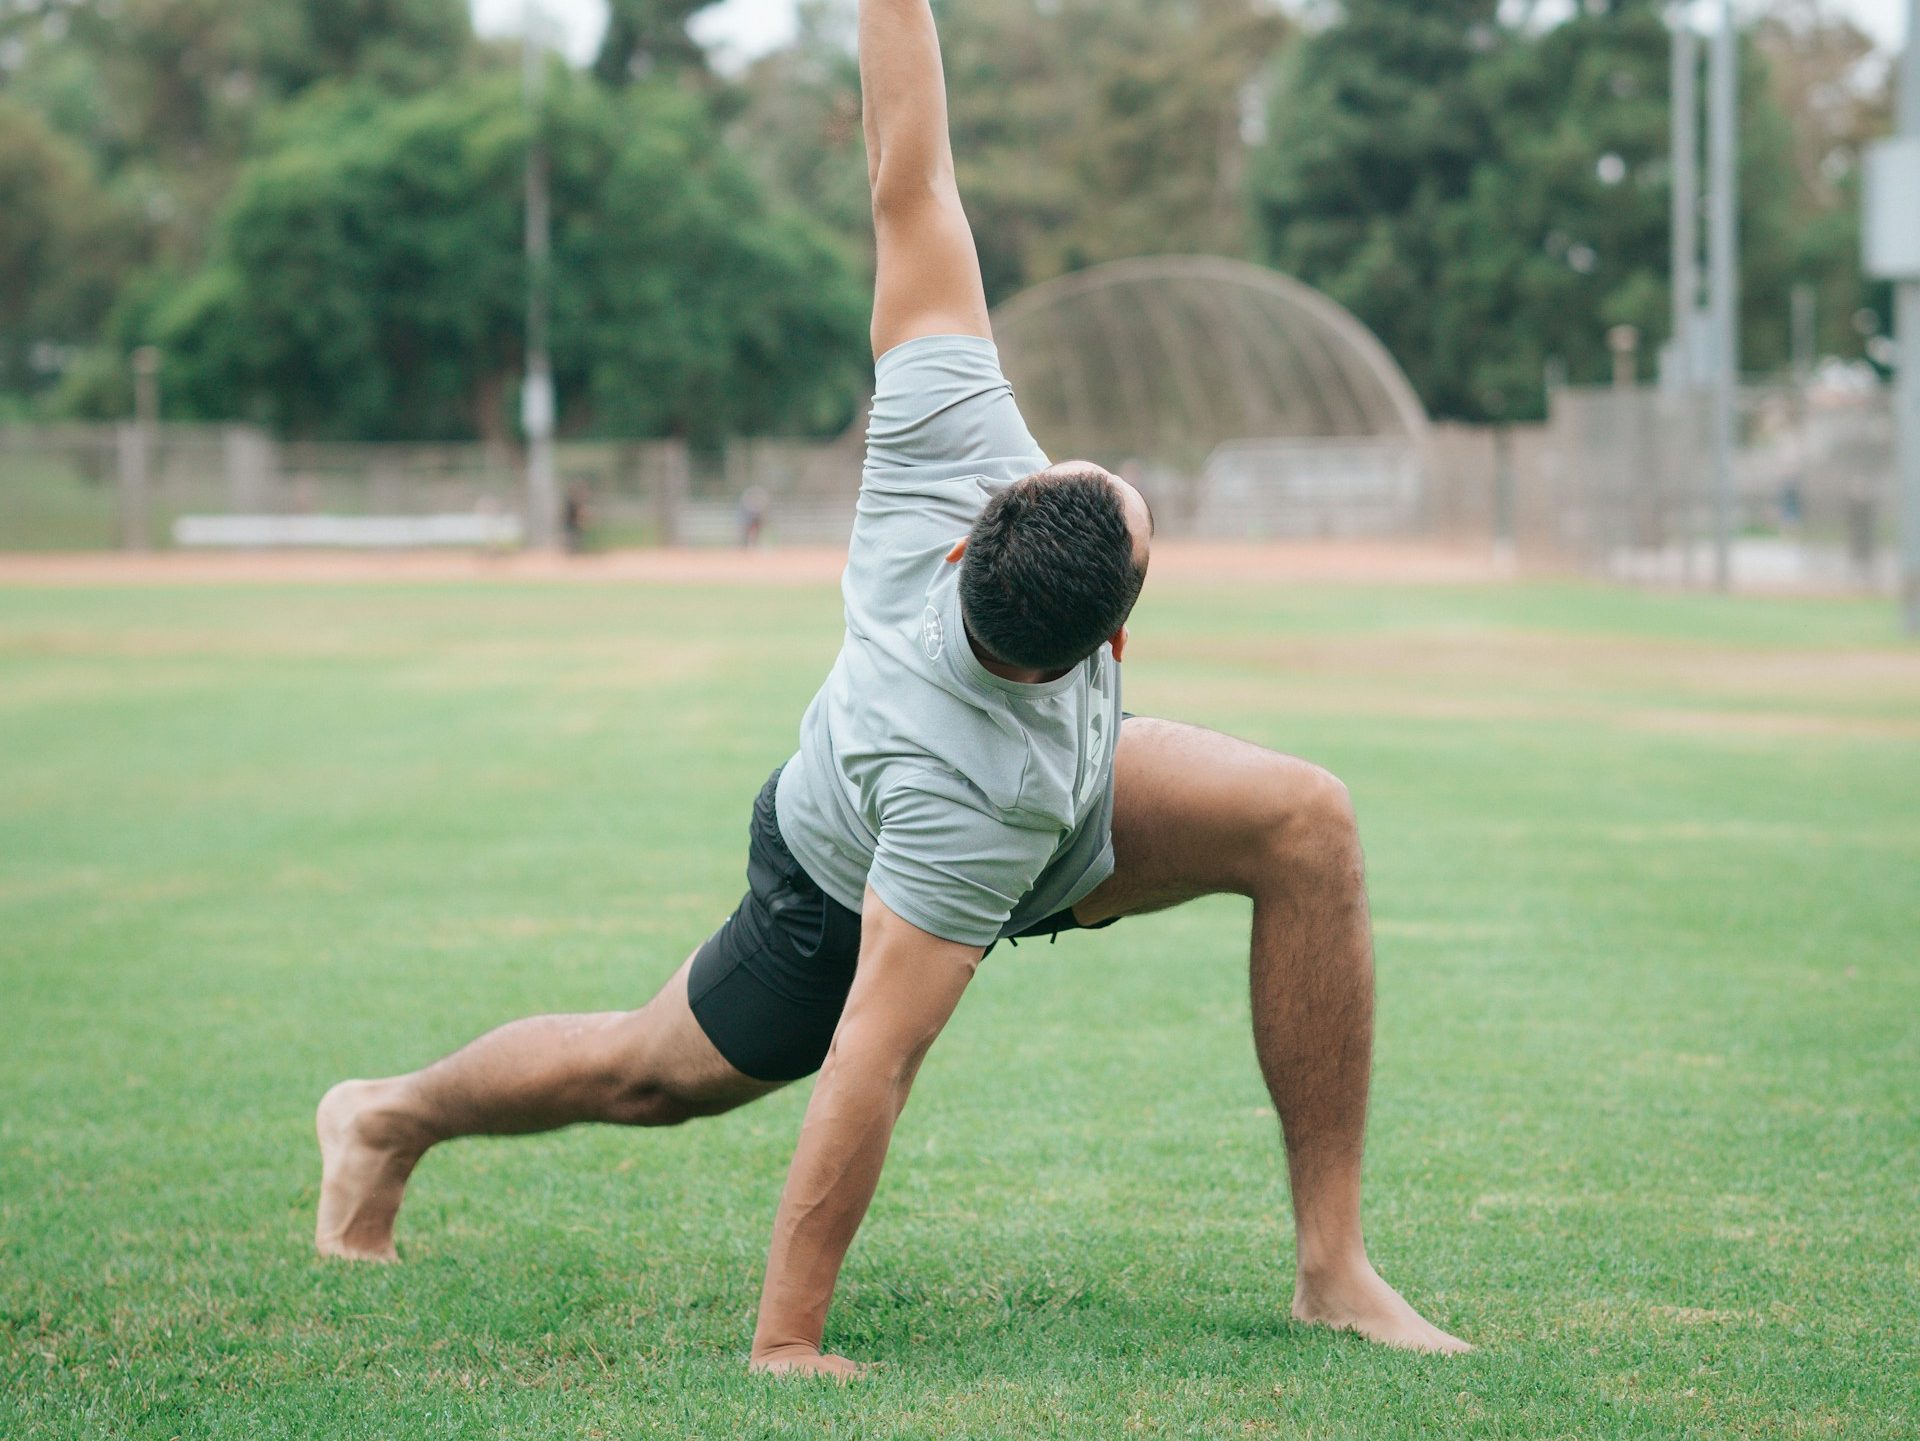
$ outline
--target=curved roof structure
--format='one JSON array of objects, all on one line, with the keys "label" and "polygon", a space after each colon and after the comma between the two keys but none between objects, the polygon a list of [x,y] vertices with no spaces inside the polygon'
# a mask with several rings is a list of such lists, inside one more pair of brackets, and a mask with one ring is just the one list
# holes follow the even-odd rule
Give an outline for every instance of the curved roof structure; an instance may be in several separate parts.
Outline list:
[{"label": "curved roof structure", "polygon": [[1351,313],[1310,286],[1264,267],[1218,257],[1180,256],[1120,260],[1043,283],[1008,300],[992,316],[1003,365],[1036,438],[1053,454],[1088,454],[1116,464],[1127,458],[1191,468],[1227,440],[1353,438],[1423,444],[1428,422],[1407,377],[1375,336]]}]

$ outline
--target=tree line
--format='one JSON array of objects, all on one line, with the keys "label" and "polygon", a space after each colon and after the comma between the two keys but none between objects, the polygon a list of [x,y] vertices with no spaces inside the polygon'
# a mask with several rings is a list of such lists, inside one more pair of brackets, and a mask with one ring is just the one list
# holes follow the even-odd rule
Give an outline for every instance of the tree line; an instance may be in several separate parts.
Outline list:
[{"label": "tree line", "polygon": [[[129,408],[128,353],[157,345],[169,418],[253,420],[289,437],[512,441],[523,356],[522,166],[536,126],[552,159],[552,349],[566,433],[613,436],[831,433],[848,422],[869,375],[863,334],[871,257],[850,0],[806,0],[795,41],[733,77],[715,73],[686,23],[711,0],[616,0],[600,54],[581,72],[551,61],[537,114],[523,103],[517,47],[476,38],[463,0],[0,0],[0,417],[116,417]],[[1667,32],[1653,0],[1587,0],[1554,25],[1498,0],[1349,0],[1304,22],[1262,0],[936,0],[946,46],[956,155],[993,302],[1049,277],[1122,256],[1203,251],[1268,262],[1328,291],[1380,334],[1435,414],[1474,419],[1538,415],[1550,365],[1577,381],[1605,377],[1607,327],[1631,323],[1655,346],[1667,331]],[[1885,306],[1857,269],[1857,152],[1888,124],[1887,69],[1858,30],[1811,0],[1784,0],[1742,39],[1742,210],[1746,368],[1770,370],[1787,358],[1789,290],[1816,294],[1822,354],[1859,356]]]}]

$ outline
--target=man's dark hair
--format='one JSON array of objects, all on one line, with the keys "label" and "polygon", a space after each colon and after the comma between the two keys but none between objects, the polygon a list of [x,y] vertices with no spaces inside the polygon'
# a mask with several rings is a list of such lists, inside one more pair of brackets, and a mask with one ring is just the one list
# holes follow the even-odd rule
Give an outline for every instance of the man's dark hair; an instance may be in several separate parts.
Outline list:
[{"label": "man's dark hair", "polygon": [[1061,671],[1084,660],[1121,628],[1145,581],[1121,497],[1103,473],[1091,470],[1029,475],[991,498],[971,531],[958,578],[963,617],[975,640],[1000,662],[1024,668]]}]

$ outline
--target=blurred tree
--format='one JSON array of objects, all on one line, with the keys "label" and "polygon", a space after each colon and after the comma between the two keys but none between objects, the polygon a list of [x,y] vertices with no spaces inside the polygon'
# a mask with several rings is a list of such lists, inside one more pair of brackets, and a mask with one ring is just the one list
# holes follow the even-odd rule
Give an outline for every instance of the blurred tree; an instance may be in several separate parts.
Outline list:
[{"label": "blurred tree", "polygon": [[[287,99],[316,86],[362,86],[381,93],[412,93],[440,82],[467,66],[476,52],[465,0],[0,0],[0,82],[10,97],[82,149],[111,199],[118,228],[108,283],[134,313],[144,310],[144,295],[173,286],[202,259],[212,224],[243,157]],[[63,355],[73,366],[58,403],[85,413],[114,412],[123,401],[124,356],[73,348],[102,339],[96,322],[93,333],[67,333]],[[51,233],[66,224],[58,216],[43,216],[35,223]]]},{"label": "blurred tree", "polygon": [[795,41],[753,64],[740,79],[730,135],[736,149],[771,193],[818,218],[872,265],[872,235],[855,40],[854,0],[801,0]]},{"label": "blurred tree", "polygon": [[257,13],[261,77],[277,96],[293,96],[322,81],[367,83],[388,94],[413,94],[446,81],[471,59],[475,44],[466,0],[249,0]]},{"label": "blurred tree", "polygon": [[55,132],[38,114],[0,94],[0,392],[22,394],[42,389],[65,367],[73,349],[91,340],[111,305],[126,255],[126,217],[100,182],[90,157],[79,145]]},{"label": "blurred tree", "polygon": [[1026,285],[1106,260],[1150,253],[1245,253],[1247,239],[1242,189],[1247,122],[1260,114],[1254,90],[1286,32],[1278,13],[1260,0],[1197,0],[1177,6],[1153,0],[971,0],[943,7],[957,168],[980,245],[990,297],[996,301]]},{"label": "blurred tree", "polygon": [[1883,332],[1890,320],[1888,286],[1864,280],[1860,262],[1860,155],[1867,143],[1892,129],[1893,96],[1891,59],[1852,21],[1824,0],[1778,0],[1754,27],[1755,44],[1766,61],[1772,90],[1790,128],[1798,240],[1795,277],[1814,289],[1818,349],[1823,354],[1850,357],[1859,354],[1864,336],[1857,322],[1862,312],[1877,312],[1876,325]]},{"label": "blurred tree", "polygon": [[241,155],[274,107],[317,83],[363,83],[385,93],[413,93],[446,80],[472,58],[474,42],[464,0],[111,0],[0,0],[0,37],[8,42],[7,89],[94,152],[108,174],[138,165],[169,172],[228,167]]},{"label": "blurred tree", "polygon": [[[499,75],[462,80],[410,101],[384,101],[359,92],[317,97],[288,116],[275,147],[244,170],[222,220],[215,260],[153,317],[153,332],[169,356],[167,390],[184,410],[211,417],[244,414],[292,435],[391,439],[508,438],[525,306],[521,182],[528,124],[514,77]],[[808,223],[769,209],[744,171],[720,145],[699,101],[670,86],[633,86],[619,96],[555,67],[547,119],[554,206],[552,349],[569,428],[621,435],[677,433],[702,442],[750,431],[830,430],[846,423],[864,373],[864,297],[843,259]]]},{"label": "blurred tree", "polygon": [[[1338,21],[1297,48],[1275,104],[1272,138],[1257,163],[1253,197],[1269,259],[1354,309],[1394,352],[1435,414],[1472,419],[1536,417],[1544,412],[1544,365],[1557,358],[1575,381],[1599,382],[1610,372],[1605,330],[1623,322],[1641,330],[1643,375],[1668,328],[1668,35],[1656,0],[1587,0],[1561,24],[1500,26],[1493,0],[1432,5],[1406,0],[1348,0]],[[1769,89],[1764,58],[1743,46],[1741,199],[1744,363],[1749,370],[1776,367],[1787,355],[1787,290],[1806,265],[1793,198],[1789,129]]]},{"label": "blurred tree", "polygon": [[[1653,0],[1618,0],[1605,8],[1593,4],[1544,32],[1509,31],[1484,55],[1469,85],[1472,96],[1485,107],[1488,149],[1474,161],[1465,195],[1445,211],[1436,236],[1441,261],[1424,339],[1427,399],[1442,414],[1531,417],[1544,411],[1544,370],[1552,359],[1575,381],[1599,382],[1612,374],[1606,330],[1625,323],[1640,332],[1640,373],[1648,379],[1669,324],[1668,301],[1670,166],[1668,152],[1669,32]],[[1767,118],[1749,95],[1743,138],[1743,215],[1749,303],[1768,288],[1756,266],[1778,265],[1782,228],[1769,198],[1768,168],[1778,157],[1762,130]]]},{"label": "blurred tree", "polygon": [[1334,23],[1292,48],[1281,69],[1267,142],[1253,164],[1252,198],[1265,253],[1279,268],[1326,290],[1370,325],[1404,366],[1429,406],[1445,412],[1470,407],[1449,391],[1471,390],[1474,380],[1445,372],[1435,299],[1441,295],[1451,259],[1446,232],[1469,192],[1475,167],[1493,149],[1493,121],[1478,78],[1502,40],[1495,0],[1347,0]]},{"label": "blurred tree", "polygon": [[[1262,120],[1257,88],[1287,26],[1266,0],[990,0],[936,1],[946,61],[953,149],[991,303],[1037,281],[1123,255],[1187,251],[1241,254],[1248,248],[1242,174],[1249,126]],[[864,248],[870,243],[850,0],[818,0],[806,10],[796,44],[754,66],[743,82],[746,97],[735,135],[769,180]]]},{"label": "blurred tree", "polygon": [[683,75],[708,75],[706,53],[686,28],[693,16],[717,0],[608,0],[608,23],[592,71],[602,82],[619,88],[633,81]]}]

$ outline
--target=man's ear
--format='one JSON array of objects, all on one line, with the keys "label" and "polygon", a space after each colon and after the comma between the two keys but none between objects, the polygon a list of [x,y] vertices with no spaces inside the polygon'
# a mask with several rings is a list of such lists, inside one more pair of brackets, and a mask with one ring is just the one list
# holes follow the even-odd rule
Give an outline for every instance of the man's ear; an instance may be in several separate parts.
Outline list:
[{"label": "man's ear", "polygon": [[953,563],[961,560],[968,546],[968,537],[962,537],[951,549],[945,558],[947,562]]},{"label": "man's ear", "polygon": [[1114,661],[1119,664],[1122,660],[1129,633],[1127,628],[1124,624],[1110,639],[1110,644]]}]

